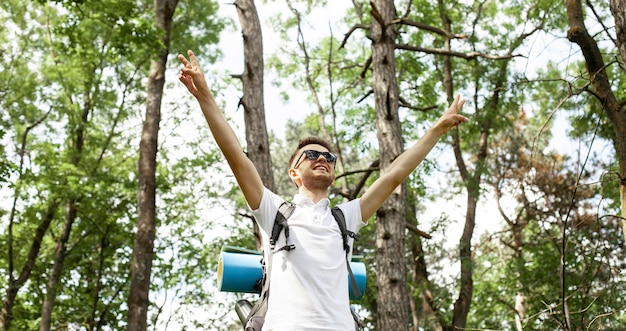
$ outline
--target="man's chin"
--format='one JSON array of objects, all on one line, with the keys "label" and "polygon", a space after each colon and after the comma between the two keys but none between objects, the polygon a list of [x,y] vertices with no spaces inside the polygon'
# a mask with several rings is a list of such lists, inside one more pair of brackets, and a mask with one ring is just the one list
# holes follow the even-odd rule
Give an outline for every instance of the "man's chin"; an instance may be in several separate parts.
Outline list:
[{"label": "man's chin", "polygon": [[324,188],[324,189],[329,187],[332,185],[334,181],[334,177],[327,173],[325,173],[322,175],[316,176],[310,180],[308,184],[309,184],[313,187],[318,188]]}]

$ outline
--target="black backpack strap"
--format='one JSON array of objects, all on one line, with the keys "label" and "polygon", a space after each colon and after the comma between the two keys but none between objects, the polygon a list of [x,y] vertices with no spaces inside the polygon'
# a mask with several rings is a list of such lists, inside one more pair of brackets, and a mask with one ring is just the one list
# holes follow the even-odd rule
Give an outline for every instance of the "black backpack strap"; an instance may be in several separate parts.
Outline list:
[{"label": "black backpack strap", "polygon": [[347,228],[344,214],[339,207],[332,207],[331,211],[338,225],[341,232],[343,243],[344,249],[346,253],[346,263],[350,278],[350,281],[353,293],[357,297],[361,297],[361,293],[353,273],[350,266],[350,262],[348,259],[351,250],[348,241],[348,236],[358,241],[358,235],[351,231],[347,230]]},{"label": "black backpack strap", "polygon": [[[268,307],[271,267],[271,255],[274,250],[275,244],[282,230],[285,229],[286,244],[289,233],[287,221],[295,209],[295,205],[285,201],[279,207],[275,219],[270,239],[270,248],[269,252],[264,251],[261,261],[262,267],[262,277],[255,286],[255,289],[260,290],[260,294],[259,298],[248,314],[244,326],[244,331],[256,331],[261,330]],[[287,245],[278,250],[290,250],[296,247],[293,245]]]},{"label": "black backpack strap", "polygon": [[[273,253],[283,250],[289,251],[295,249],[295,245],[288,243],[289,233],[289,228],[287,220],[291,215],[295,209],[295,205],[293,203],[285,201],[279,206],[274,223],[271,234],[270,241],[270,246]],[[285,246],[282,247],[274,251],[275,246],[280,234],[284,230],[285,236]]]}]

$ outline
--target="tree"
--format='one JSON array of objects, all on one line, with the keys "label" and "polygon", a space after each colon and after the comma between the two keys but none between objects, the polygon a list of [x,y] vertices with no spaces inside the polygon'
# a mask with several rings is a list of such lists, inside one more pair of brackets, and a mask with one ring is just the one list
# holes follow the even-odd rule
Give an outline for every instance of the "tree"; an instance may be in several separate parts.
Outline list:
[{"label": "tree", "polygon": [[[15,146],[20,163],[17,180],[10,183],[14,190],[8,235],[2,239],[7,248],[2,261],[9,261],[7,288],[3,301],[2,329],[12,324],[17,329],[52,328],[57,324],[71,324],[70,320],[80,313],[65,308],[62,315],[55,315],[55,307],[66,305],[67,299],[69,269],[75,269],[75,248],[91,240],[91,236],[99,225],[106,227],[107,218],[100,216],[102,208],[90,208],[100,203],[109,206],[111,216],[116,214],[115,205],[128,209],[124,186],[128,182],[120,179],[119,173],[127,169],[121,156],[128,150],[117,148],[111,143],[119,132],[117,125],[129,116],[125,105],[137,67],[120,60],[120,49],[115,30],[123,24],[117,15],[131,17],[133,7],[96,7],[103,2],[90,3],[89,8],[72,5],[60,11],[60,5],[49,3],[22,4],[9,2],[2,12],[13,12],[7,23],[27,28],[7,39],[23,46],[7,57],[13,65],[3,66],[2,75],[7,78],[3,91],[12,97],[4,100],[3,107],[11,128],[7,146]],[[87,298],[84,292],[72,292],[73,296],[93,310],[84,315],[95,315],[102,300],[116,301],[115,295],[109,296],[95,288],[95,295]],[[28,70],[17,75],[12,71],[22,69],[23,54],[37,54],[24,64]],[[120,275],[103,262],[101,270],[114,278]],[[112,76],[107,76],[127,65],[132,69]],[[122,42],[126,48],[135,42],[135,38],[127,38]],[[90,251],[83,256],[92,254],[94,245],[86,244]],[[124,228],[120,227],[116,234],[124,237]],[[109,240],[116,241],[110,233],[105,233]],[[116,167],[109,169],[111,158]],[[51,245],[57,246],[53,257]],[[32,20],[28,17],[39,17],[41,21]],[[67,208],[59,208],[62,200]],[[98,185],[104,185],[100,190],[94,188]],[[19,41],[38,40],[33,43]]]},{"label": "tree", "polygon": [[[244,71],[241,77],[243,88],[243,96],[240,102],[244,109],[244,115],[246,136],[247,154],[255,166],[266,187],[271,190],[275,189],[265,115],[263,98],[264,70],[262,32],[255,5],[253,0],[236,0],[235,3],[241,24],[244,47]],[[253,222],[257,251],[262,249],[260,230],[257,223]]]},{"label": "tree", "polygon": [[[172,217],[171,213],[161,216],[156,202],[157,187],[160,183],[161,188],[172,187],[169,183],[158,182],[156,174],[159,154],[158,140],[167,61],[172,45],[177,49],[189,49],[194,48],[202,50],[217,42],[219,34],[224,26],[224,21],[214,16],[218,6],[212,1],[197,2],[193,1],[180,3],[176,0],[155,0],[154,5],[155,26],[159,31],[159,46],[154,48],[147,85],[146,113],[139,150],[138,173],[139,173],[137,201],[138,205],[137,231],[134,244],[130,291],[128,299],[129,308],[127,330],[145,330],[148,324],[147,314],[150,307],[149,294],[151,283],[157,220],[161,217]],[[220,51],[211,51],[207,59],[212,62],[219,56]],[[188,269],[174,268],[185,276],[180,277],[190,277]],[[182,162],[188,161],[191,167],[197,166],[194,161],[189,161],[183,158]],[[171,276],[171,270],[162,270],[167,276]],[[200,254],[205,254],[202,247],[198,247]],[[184,241],[182,250],[188,242]],[[179,15],[173,15],[178,9]],[[210,154],[208,159],[214,161]],[[184,261],[183,266],[189,261]]]},{"label": "tree", "polygon": [[[378,211],[376,221],[376,249],[377,253],[376,262],[378,296],[377,327],[383,330],[402,330],[407,328],[408,322],[406,279],[406,268],[404,256],[405,202],[405,189],[403,184],[397,188]],[[398,110],[399,106],[398,84],[396,80],[395,54],[396,27],[392,23],[396,18],[396,10],[393,1],[380,0],[371,2],[371,15],[373,87],[375,101],[377,132],[380,155],[380,166],[383,173],[395,158],[401,154],[403,148],[402,135]]]},{"label": "tree", "polygon": [[147,327],[147,314],[149,306],[148,296],[150,285],[156,223],[156,172],[159,125],[161,114],[161,103],[165,81],[165,72],[167,60],[169,54],[171,25],[178,0],[154,0],[155,24],[161,29],[163,34],[161,38],[162,45],[155,55],[155,59],[151,61],[147,92],[146,114],[143,126],[141,142],[139,149],[138,172],[138,208],[137,231],[135,238],[131,268],[131,276],[130,291],[128,299],[128,312],[127,331],[145,331]]},{"label": "tree", "polygon": [[[585,24],[585,14],[580,0],[566,0],[565,5],[567,13],[569,28],[567,35],[568,39],[580,47],[585,60],[589,82],[592,87],[589,91],[598,102],[598,106],[602,109],[613,126],[615,150],[619,161],[619,180],[622,222],[621,222],[625,241],[626,239],[626,125],[626,111],[624,111],[624,102],[619,100],[613,91],[607,67],[617,62],[606,63],[596,41],[589,33]],[[623,13],[626,6],[622,0],[611,0],[610,5],[615,19],[617,40],[616,45],[622,57],[622,61],[626,62],[623,39],[623,33],[626,24]],[[594,10],[589,2],[590,10]]]},{"label": "tree", "polygon": [[[44,314],[50,329],[81,327],[90,330],[123,327],[129,288],[128,279],[137,194],[135,151],[129,148],[138,140],[134,130],[140,121],[135,112],[145,101],[141,78],[147,75],[148,51],[158,48],[154,26],[145,21],[146,8],[133,1],[30,2],[8,1],[0,4],[0,15],[6,23],[0,31],[0,39],[12,46],[3,49],[1,70],[0,137],[2,141],[0,168],[2,202],[8,202],[0,205],[0,276],[0,289],[3,305],[0,325],[11,330],[37,330]],[[183,306],[198,304],[208,293],[200,285],[212,264],[204,244],[192,245],[196,236],[172,231],[172,237],[157,241],[156,271],[152,275],[152,288],[169,289],[176,278],[189,289],[195,286],[193,300],[185,300]],[[166,208],[160,208],[158,217],[167,225],[177,221],[175,231],[198,220],[200,216],[192,213],[197,204],[183,195],[194,193],[179,187],[181,174],[200,173],[196,167],[208,168],[215,158],[203,151],[171,165],[171,148],[159,152],[163,160],[156,181]],[[188,9],[184,27],[197,30],[178,35],[188,44],[202,44],[204,49],[214,42],[224,23],[214,19],[215,5],[209,2],[192,2],[183,8]],[[186,256],[196,257],[202,264],[190,258],[165,271],[166,265],[161,248],[174,242]],[[55,245],[62,245],[61,230],[68,219],[73,219],[62,256],[57,260],[55,282],[49,282],[54,260]],[[211,31],[194,38],[187,37],[210,25]],[[165,314],[154,314],[153,323],[172,317]],[[74,200],[71,216],[63,206],[68,200]],[[48,282],[55,292],[45,290]],[[189,294],[181,291],[178,300]],[[82,146],[80,156],[76,153],[78,145]],[[46,312],[42,312],[43,301],[47,304]]]},{"label": "tree", "polygon": [[499,135],[498,144],[494,146],[492,162],[495,167],[488,180],[493,186],[498,211],[503,221],[503,227],[484,234],[478,247],[476,271],[485,281],[477,284],[476,301],[491,303],[476,308],[471,318],[473,327],[491,329],[503,329],[517,324],[517,330],[540,330],[549,329],[580,330],[622,329],[624,322],[615,317],[617,313],[612,307],[623,307],[623,301],[609,294],[623,291],[624,283],[615,270],[624,258],[624,252],[616,246],[620,233],[617,218],[599,219],[595,207],[599,185],[590,182],[596,171],[591,162],[573,166],[567,157],[547,148],[547,140],[536,139],[547,114],[539,114],[529,119],[521,109],[518,118],[510,117],[513,127]]}]

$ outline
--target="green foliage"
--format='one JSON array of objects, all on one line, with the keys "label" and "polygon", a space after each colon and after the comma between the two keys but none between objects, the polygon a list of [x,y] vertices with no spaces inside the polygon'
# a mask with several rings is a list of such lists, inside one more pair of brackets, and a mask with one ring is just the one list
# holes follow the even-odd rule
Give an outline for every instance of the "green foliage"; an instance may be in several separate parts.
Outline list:
[{"label": "green foliage", "polygon": [[591,161],[579,175],[567,159],[556,152],[528,150],[534,132],[543,124],[543,120],[520,118],[515,122],[514,129],[499,139],[500,143],[494,151],[494,176],[490,180],[503,207],[501,216],[507,219],[500,231],[489,231],[484,234],[477,248],[476,271],[482,280],[476,283],[474,300],[490,304],[476,306],[472,324],[479,328],[502,329],[515,324],[516,300],[520,295],[525,298],[522,325],[528,330],[564,329],[567,317],[571,328],[598,329],[620,329],[624,326],[611,315],[602,313],[621,304],[621,298],[614,302],[608,293],[623,290],[624,280],[615,272],[626,256],[619,248],[621,232],[616,217],[608,217],[605,222],[596,212],[598,187],[591,185],[576,185],[577,180],[585,184],[598,170]]},{"label": "green foliage", "polygon": [[[453,89],[469,100],[462,112],[471,119],[459,129],[459,146],[470,173],[483,181],[460,183],[452,156],[447,135],[407,182],[410,204],[409,222],[433,236],[431,240],[407,235],[407,262],[423,256],[429,281],[410,280],[409,285],[417,310],[424,309],[422,295],[430,290],[435,312],[420,317],[419,327],[428,330],[450,325],[456,292],[455,248],[450,250],[453,217],[464,213],[462,193],[470,188],[479,190],[484,200],[497,188],[509,197],[511,219],[515,214],[523,249],[513,250],[515,238],[510,224],[478,219],[490,226],[474,247],[474,294],[467,328],[511,329],[515,326],[514,304],[518,292],[526,296],[525,330],[563,329],[563,302],[567,303],[573,329],[624,329],[624,319],[617,314],[623,306],[624,278],[618,271],[624,264],[623,240],[614,217],[620,205],[615,159],[593,154],[582,183],[597,181],[602,185],[577,185],[578,167],[572,157],[548,152],[557,118],[570,117],[569,137],[589,142],[593,134],[608,142],[615,135],[600,106],[588,93],[588,77],[582,63],[571,60],[564,72],[562,62],[539,60],[538,71],[522,64],[536,47],[520,37],[527,33],[564,36],[567,17],[560,1],[498,1],[442,3],[440,7],[429,1],[396,2],[398,14],[411,21],[439,28],[445,16],[457,37],[450,42],[453,52],[488,55],[451,59]],[[16,198],[16,210],[8,202],[0,206],[0,293],[5,294],[11,275],[14,280],[27,261],[35,231],[50,214],[53,221],[46,232],[31,275],[15,299],[12,330],[36,330],[54,251],[66,213],[66,201],[75,200],[77,211],[54,311],[55,327],[101,324],[111,329],[123,329],[136,209],[136,150],[145,97],[144,79],[153,50],[160,48],[161,32],[155,26],[150,2],[118,0],[44,1],[27,2],[11,0],[0,3],[0,45],[0,185],[3,197]],[[185,127],[188,104],[164,106],[166,134],[159,152],[157,218],[159,223],[153,269],[151,322],[154,327],[176,322],[188,328],[225,330],[238,328],[237,322],[224,322],[235,296],[223,297],[214,293],[215,269],[221,245],[254,246],[247,206],[223,158],[203,129]],[[310,16],[324,1],[291,1],[300,18],[292,11],[270,19],[283,43],[266,61],[286,101],[302,90],[312,111],[302,123],[288,122],[284,139],[270,138],[278,193],[289,199],[295,192],[284,165],[299,137],[321,134],[339,144],[342,161],[330,198],[336,204],[350,194],[377,156],[371,74],[369,29],[363,27],[371,22],[369,2],[357,1],[331,31],[308,31]],[[400,88],[403,138],[407,146],[416,141],[447,107],[450,98],[444,92],[444,35],[410,25],[398,24],[398,45],[418,47],[423,51],[396,50],[396,72]],[[221,55],[216,45],[221,30],[234,25],[216,16],[217,1],[179,1],[170,38],[172,54],[197,49],[209,63]],[[354,253],[364,256],[368,270],[366,297],[358,303],[371,330],[376,328],[375,226],[364,227]],[[607,70],[619,100],[625,99],[623,71],[616,63],[614,46],[604,44]],[[462,210],[441,210],[438,218],[426,219],[424,208],[437,198],[457,200]],[[482,164],[476,160],[482,134],[488,134],[488,160]],[[611,17],[604,2],[594,5],[600,19]],[[565,301],[560,283],[562,251],[565,263]],[[380,175],[374,170],[357,196]],[[446,173],[446,180],[430,181],[438,173]],[[167,307],[176,307],[170,316],[161,316]],[[362,23],[349,37],[344,33]],[[13,241],[12,255],[5,249]],[[15,269],[7,267],[11,257]]]},{"label": "green foliage", "polygon": [[[408,186],[411,193],[421,197],[429,194],[451,198],[462,192],[455,187],[428,187],[422,179],[428,176],[430,170],[447,171],[449,180],[443,183],[481,192],[480,199],[489,198],[489,186],[481,182],[481,177],[491,182],[503,171],[517,172],[530,166],[535,162],[532,156],[514,157],[511,150],[501,150],[501,144],[514,142],[537,157],[549,146],[553,137],[552,128],[564,109],[582,109],[576,114],[574,132],[594,132],[597,128],[600,136],[608,136],[606,120],[598,121],[603,115],[599,109],[590,109],[589,100],[579,95],[572,99],[572,91],[581,91],[588,82],[587,77],[581,77],[574,85],[563,78],[563,64],[546,61],[540,56],[537,71],[524,66],[524,58],[535,51],[533,43],[551,34],[563,35],[567,20],[564,5],[551,1],[528,2],[523,1],[447,2],[439,7],[428,1],[395,2],[398,13],[403,19],[438,28],[442,26],[442,17],[449,19],[452,32],[458,36],[451,41],[452,51],[475,56],[468,59],[454,56],[450,58],[454,91],[463,95],[468,101],[462,112],[471,119],[459,128],[459,145],[471,176],[466,183],[455,184],[455,172],[443,167],[455,164],[442,157],[422,164],[423,172],[412,175]],[[371,85],[369,70],[364,70],[369,53],[368,28],[357,29],[347,40],[345,48],[335,50],[332,37],[315,40],[307,37],[307,10],[273,18],[273,23],[284,43],[267,63],[278,72],[278,77],[289,77],[289,87],[309,92],[309,101],[318,112],[301,123],[290,123],[287,132],[288,141],[309,133],[322,132],[320,123],[339,123],[328,127],[331,136],[341,142],[345,165],[354,170],[362,169],[376,152],[376,146],[372,144],[375,119],[371,97],[367,94]],[[443,34],[409,25],[396,24],[399,34],[397,45],[421,48],[421,52],[396,50],[396,69],[402,101],[403,138],[407,145],[419,138],[427,126],[438,118],[449,102],[444,92],[445,57],[441,55],[445,42]],[[508,299],[515,297],[521,279],[551,299],[556,285],[542,277],[548,267],[558,272],[559,259],[550,243],[534,250],[533,264],[521,269],[517,259],[509,259],[507,266],[511,271],[501,278],[495,268],[497,259],[486,261],[484,266],[477,267],[474,277],[479,291],[472,307],[472,326],[499,329],[514,326],[514,319],[503,320],[500,316],[512,316]],[[429,287],[435,294],[436,322],[425,327],[447,326],[451,321],[454,291],[452,283],[433,277]],[[355,2],[355,8],[344,16],[345,29],[371,22],[367,2]],[[449,268],[436,267],[447,260],[442,246],[434,246],[426,255],[431,275],[450,273]],[[478,264],[483,263],[481,258],[495,252],[491,247],[477,247]],[[558,237],[558,231],[542,231],[532,234],[543,239]],[[478,160],[480,144],[487,142],[487,159]],[[365,297],[365,307],[375,310],[375,297]],[[616,186],[604,181],[604,192],[614,194]],[[423,285],[413,284],[416,298],[424,289]],[[554,203],[568,201],[569,196],[554,197]],[[512,163],[505,170],[501,161],[508,158]],[[355,184],[358,176],[353,176],[347,183],[348,187]],[[560,217],[565,217],[567,207],[559,207]],[[449,148],[441,145],[432,153]],[[562,186],[561,191],[570,190],[572,186]],[[582,68],[575,68],[572,72],[585,72]],[[605,179],[616,170],[606,171]],[[367,250],[367,243],[357,249]],[[438,233],[435,225],[430,233]],[[581,303],[572,298],[572,305]],[[359,99],[359,104],[349,102]],[[515,278],[511,272],[519,272]]]},{"label": "green foliage", "polygon": [[[136,213],[137,185],[136,162],[138,143],[137,131],[142,119],[139,115],[145,101],[144,82],[152,50],[157,49],[161,38],[148,3],[120,0],[98,1],[4,2],[0,8],[0,15],[7,20],[7,29],[0,30],[0,37],[13,47],[3,48],[0,69],[1,114],[0,119],[0,179],[3,183],[2,195],[16,199],[15,209],[9,204],[0,205],[1,226],[0,285],[3,301],[9,282],[14,281],[29,261],[29,253],[34,246],[36,229],[51,220],[45,231],[29,278],[23,283],[12,308],[12,330],[37,330],[56,245],[69,210],[73,205],[76,211],[53,311],[53,328],[75,327],[120,329],[124,327]],[[199,234],[213,224],[196,224],[202,216],[193,212],[200,203],[198,191],[181,189],[205,183],[191,181],[190,173],[199,173],[215,160],[215,154],[202,154],[175,162],[163,162],[157,179],[162,197],[158,212],[165,240],[157,242],[156,283],[168,284],[154,291],[165,291],[185,285],[189,292],[180,294],[204,304],[201,288],[211,263],[207,263],[210,249]],[[215,3],[204,2],[203,13],[212,19],[213,29],[204,40],[214,41],[222,26],[214,18]],[[167,255],[170,250],[180,258],[171,260]],[[169,160],[169,150],[161,151],[164,160]],[[11,255],[7,249],[10,241],[12,249]]]}]

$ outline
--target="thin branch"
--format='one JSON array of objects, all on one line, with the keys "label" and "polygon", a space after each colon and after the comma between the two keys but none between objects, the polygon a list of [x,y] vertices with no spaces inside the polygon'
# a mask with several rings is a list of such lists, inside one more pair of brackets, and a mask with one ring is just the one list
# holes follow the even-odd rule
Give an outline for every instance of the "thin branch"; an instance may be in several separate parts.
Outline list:
[{"label": "thin branch", "polygon": [[369,30],[370,28],[370,26],[365,24],[357,24],[353,26],[352,26],[346,34],[344,34],[344,37],[339,47],[340,49],[344,48],[344,47],[347,42],[349,38],[356,30],[360,29]]},{"label": "thin branch", "polygon": [[408,222],[405,222],[405,227],[412,232],[422,237],[427,239],[431,239],[432,237],[431,235],[423,231],[418,229],[417,226],[414,225]]},{"label": "thin branch", "polygon": [[451,51],[447,51],[442,49],[430,48],[419,47],[406,44],[396,44],[395,47],[397,49],[404,50],[427,53],[427,54],[440,55],[451,56],[468,60],[472,60],[478,58],[482,58],[494,60],[502,60],[511,59],[515,57],[524,57],[521,55],[506,54],[504,55],[491,55],[480,52],[469,52],[467,53]]},{"label": "thin branch", "polygon": [[405,25],[419,28],[420,29],[432,32],[439,35],[452,39],[468,39],[467,35],[463,34],[458,34],[450,33],[446,31],[439,28],[435,27],[422,23],[407,19],[403,17],[391,21],[391,24]]}]

